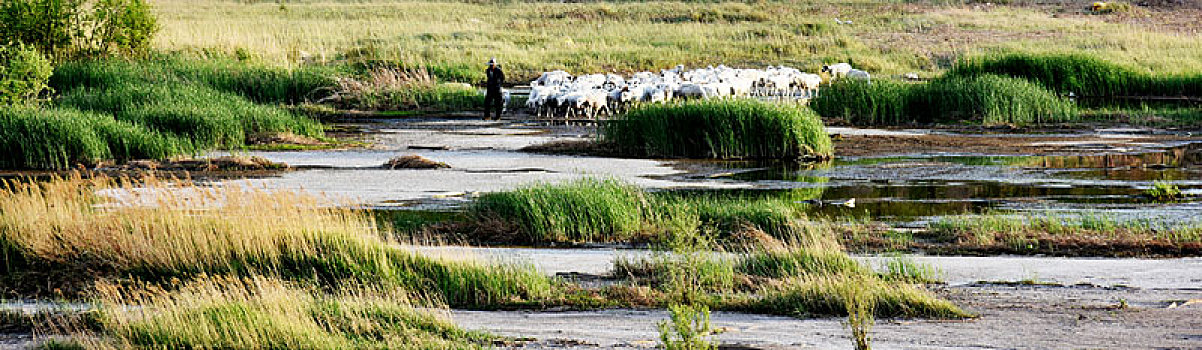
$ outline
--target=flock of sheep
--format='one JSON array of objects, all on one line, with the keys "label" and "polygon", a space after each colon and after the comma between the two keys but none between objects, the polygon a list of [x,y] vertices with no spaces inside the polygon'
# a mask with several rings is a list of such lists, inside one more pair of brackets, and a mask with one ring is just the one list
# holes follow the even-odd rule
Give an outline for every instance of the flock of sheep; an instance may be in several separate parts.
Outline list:
[{"label": "flock of sheep", "polygon": [[[783,66],[760,69],[740,69],[721,66],[687,70],[682,66],[658,72],[638,72],[628,78],[615,74],[595,74],[575,76],[563,71],[546,72],[530,83],[530,92],[525,106],[537,117],[590,118],[619,112],[636,103],[658,103],[676,99],[698,98],[703,99],[741,97],[813,98],[823,82],[822,76]],[[822,72],[829,73],[832,79],[848,78],[870,80],[870,74],[845,63],[823,66]]]}]

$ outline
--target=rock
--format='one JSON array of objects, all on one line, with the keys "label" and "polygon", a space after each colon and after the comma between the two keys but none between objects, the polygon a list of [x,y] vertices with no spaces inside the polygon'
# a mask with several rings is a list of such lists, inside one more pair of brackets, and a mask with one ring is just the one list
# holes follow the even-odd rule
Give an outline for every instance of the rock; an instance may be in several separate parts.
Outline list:
[{"label": "rock", "polygon": [[418,155],[406,155],[404,156],[394,157],[384,164],[382,167],[386,169],[431,169],[450,168],[451,166],[445,163],[434,161]]}]

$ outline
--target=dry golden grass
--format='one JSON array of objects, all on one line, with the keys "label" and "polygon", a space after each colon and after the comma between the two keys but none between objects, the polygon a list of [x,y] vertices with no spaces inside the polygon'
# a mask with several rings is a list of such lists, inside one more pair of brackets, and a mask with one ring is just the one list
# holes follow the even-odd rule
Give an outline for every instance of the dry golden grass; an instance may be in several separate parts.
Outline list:
[{"label": "dry golden grass", "polygon": [[93,349],[202,348],[274,349],[281,348],[329,349],[373,348],[384,349],[425,349],[480,348],[476,343],[490,336],[459,330],[446,316],[439,305],[414,298],[404,290],[355,287],[328,293],[265,277],[232,278],[204,276],[166,290],[153,286],[134,286],[100,283],[96,286],[96,309],[92,329],[75,327],[71,343]]},{"label": "dry golden grass", "polygon": [[[284,6],[271,2],[248,3],[216,0],[154,0],[162,28],[154,46],[166,50],[235,52],[282,64],[377,57],[413,65],[429,64],[478,74],[487,58],[497,56],[516,78],[526,78],[534,72],[563,68],[576,73],[668,68],[677,64],[696,65],[725,64],[748,65],[787,64],[815,72],[823,62],[849,61],[876,74],[942,70],[954,57],[986,53],[994,49],[1033,51],[1063,51],[1091,53],[1167,73],[1202,71],[1202,39],[1198,35],[1127,22],[1114,23],[1105,16],[1073,16],[1081,10],[1074,7],[938,6],[875,1],[828,2],[803,0],[751,3],[633,2],[627,3],[530,3],[484,4],[407,1],[289,1]],[[835,18],[855,21],[852,25],[835,25]]]}]

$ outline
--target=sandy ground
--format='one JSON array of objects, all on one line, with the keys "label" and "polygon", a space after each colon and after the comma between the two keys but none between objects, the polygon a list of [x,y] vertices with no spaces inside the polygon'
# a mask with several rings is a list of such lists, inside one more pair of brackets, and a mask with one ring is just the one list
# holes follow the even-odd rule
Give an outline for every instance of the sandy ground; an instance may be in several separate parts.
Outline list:
[{"label": "sandy ground", "polygon": [[[872,332],[874,349],[1202,349],[1202,290],[1111,289],[1092,287],[1067,287],[986,285],[954,287],[938,290],[940,294],[980,316],[971,320],[928,320],[894,319],[879,320]],[[598,312],[494,312],[454,311],[453,319],[465,328],[487,330],[501,334],[537,338],[533,342],[516,344],[523,348],[579,348],[653,347],[657,342],[656,323],[668,318],[663,311],[639,310],[609,310]],[[791,318],[716,312],[711,316],[714,327],[726,330],[714,338],[728,348],[775,349],[851,349],[849,333],[838,318],[800,320]]]}]

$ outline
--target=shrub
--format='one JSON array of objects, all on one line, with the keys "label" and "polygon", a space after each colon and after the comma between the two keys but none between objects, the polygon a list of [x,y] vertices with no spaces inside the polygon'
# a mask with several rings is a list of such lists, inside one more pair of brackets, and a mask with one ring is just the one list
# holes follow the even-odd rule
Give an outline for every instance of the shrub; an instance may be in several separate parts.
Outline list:
[{"label": "shrub", "polygon": [[11,105],[36,98],[42,91],[48,87],[47,83],[53,71],[50,61],[32,48],[21,44],[13,46],[6,46],[0,45],[0,105]]},{"label": "shrub", "polygon": [[139,53],[149,48],[152,37],[157,30],[157,21],[144,0],[7,0],[0,4],[0,38],[34,45],[48,55],[57,59],[100,54],[124,54]]},{"label": "shrub", "polygon": [[717,158],[722,159],[743,158],[827,158],[833,155],[833,146],[820,119],[808,109],[772,104],[751,100],[695,100],[690,101],[640,106],[606,123],[603,132],[603,140],[612,144],[622,153],[635,156],[658,157]]}]

